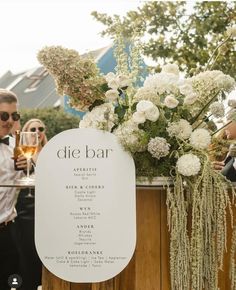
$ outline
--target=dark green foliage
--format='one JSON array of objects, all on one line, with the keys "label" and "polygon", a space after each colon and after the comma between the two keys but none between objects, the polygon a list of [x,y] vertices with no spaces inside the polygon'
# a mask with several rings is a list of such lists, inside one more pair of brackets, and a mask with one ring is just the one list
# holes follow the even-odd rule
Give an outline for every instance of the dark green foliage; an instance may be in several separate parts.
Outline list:
[{"label": "dark green foliage", "polygon": [[150,153],[146,151],[144,152],[136,152],[133,156],[135,164],[136,170],[136,176],[145,176],[149,177],[158,176],[170,176],[170,168],[174,168],[174,167],[176,163],[176,159],[172,157],[168,159],[169,158],[161,158],[158,160],[152,157]]},{"label": "dark green foliage", "polygon": [[[150,57],[157,62],[156,71],[160,71],[161,63],[175,62],[179,65],[180,69],[190,75],[205,68],[207,63],[216,47],[224,40],[226,36],[225,32],[228,27],[236,24],[236,1],[199,1],[194,4],[190,1],[147,1],[135,11],[128,12],[125,17],[117,21],[119,16],[111,16],[96,12],[91,13],[96,19],[107,27],[102,33],[102,35],[108,35],[114,38],[116,33],[117,22],[121,23],[122,30],[124,37],[128,38],[132,36],[134,32],[141,37],[147,36],[143,42],[144,54]],[[234,78],[236,74],[236,62],[235,43],[232,38],[220,49],[220,53],[217,57],[217,62],[212,66],[214,59],[213,57],[209,67],[211,69],[217,69],[229,74]],[[188,9],[194,5],[191,10]]]},{"label": "dark green foliage", "polygon": [[48,109],[38,109],[22,110],[20,111],[21,115],[21,123],[22,127],[25,123],[25,122],[32,118],[36,118],[40,119],[45,123],[46,127],[46,134],[48,139],[52,138],[54,136],[62,131],[74,128],[78,128],[80,120],[80,118],[64,112],[62,109],[46,108]]},{"label": "dark green foliage", "polygon": [[115,108],[115,113],[118,115],[119,123],[122,122],[123,119],[126,112],[128,108],[128,106],[118,104]]},{"label": "dark green foliage", "polygon": [[97,101],[96,99],[93,103],[89,108],[89,111],[91,111],[97,106],[99,106],[105,102],[102,100],[97,99]]}]

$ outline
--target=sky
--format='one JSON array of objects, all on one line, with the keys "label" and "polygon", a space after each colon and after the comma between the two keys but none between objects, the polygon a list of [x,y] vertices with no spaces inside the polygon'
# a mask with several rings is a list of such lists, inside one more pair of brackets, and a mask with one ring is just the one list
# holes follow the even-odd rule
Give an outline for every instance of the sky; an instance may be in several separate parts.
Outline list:
[{"label": "sky", "polygon": [[101,13],[125,15],[127,11],[137,9],[137,7],[142,5],[145,1],[141,0],[0,0],[0,78],[7,70],[16,73],[39,66],[36,56],[38,51],[46,45],[59,45],[76,50],[80,53],[82,53],[108,46],[112,41],[108,38],[102,38],[99,33],[106,27],[91,16],[91,11],[97,11]]}]

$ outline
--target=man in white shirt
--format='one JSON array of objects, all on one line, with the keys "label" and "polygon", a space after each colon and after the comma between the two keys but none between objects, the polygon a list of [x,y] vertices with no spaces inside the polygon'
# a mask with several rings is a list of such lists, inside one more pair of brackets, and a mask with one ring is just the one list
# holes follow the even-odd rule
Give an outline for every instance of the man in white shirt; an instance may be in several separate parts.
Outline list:
[{"label": "man in white shirt", "polygon": [[[10,289],[8,282],[9,275],[17,274],[18,260],[17,247],[17,238],[14,221],[16,214],[15,206],[17,189],[13,187],[0,187],[0,290],[6,290]],[[12,181],[21,176],[23,172],[14,170],[13,154],[14,140],[9,134],[13,127],[14,123],[20,119],[20,115],[17,111],[17,103],[18,101],[16,96],[13,92],[2,89],[0,89],[0,184],[8,181]],[[26,161],[25,157],[21,156],[17,159],[17,167],[24,170],[26,167]]]}]

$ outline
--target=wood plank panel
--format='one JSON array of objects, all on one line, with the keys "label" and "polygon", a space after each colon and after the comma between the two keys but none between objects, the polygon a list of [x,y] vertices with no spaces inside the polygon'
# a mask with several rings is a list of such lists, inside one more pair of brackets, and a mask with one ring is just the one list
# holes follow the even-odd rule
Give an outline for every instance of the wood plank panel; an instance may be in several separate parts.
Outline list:
[{"label": "wood plank panel", "polygon": [[42,277],[42,289],[45,290],[70,290],[70,282],[65,281],[59,278],[53,274],[48,270],[44,267],[43,266]]},{"label": "wood plank panel", "polygon": [[160,225],[161,217],[161,195],[159,191],[151,189],[137,189],[137,243],[135,255],[136,257],[136,286],[135,290],[142,290],[146,289],[151,290],[161,290],[160,286],[161,276],[160,267],[161,245],[160,241],[161,223]]},{"label": "wood plank panel", "polygon": [[[230,257],[231,241],[233,229],[232,229],[230,220],[231,218],[228,209],[227,214],[227,251],[225,254],[224,258],[223,269],[219,271],[219,286],[220,290],[227,290],[231,289],[231,282],[229,277],[230,267]],[[234,224],[236,224],[236,206],[232,207],[232,208],[234,220]]]},{"label": "wood plank panel", "polygon": [[160,263],[161,271],[161,289],[164,290],[170,290],[171,288],[170,277],[170,273],[169,268],[170,270],[169,255],[170,239],[167,222],[167,216],[166,195],[166,191],[162,190],[160,191],[161,199],[161,259]]},{"label": "wood plank panel", "polygon": [[92,284],[90,283],[70,283],[70,290],[92,290]]}]

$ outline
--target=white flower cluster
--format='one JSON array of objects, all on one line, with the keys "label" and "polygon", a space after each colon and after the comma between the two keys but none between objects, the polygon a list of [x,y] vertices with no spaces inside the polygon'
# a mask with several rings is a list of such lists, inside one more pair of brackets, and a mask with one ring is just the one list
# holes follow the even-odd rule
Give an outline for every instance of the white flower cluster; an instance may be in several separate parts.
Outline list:
[{"label": "white flower cluster", "polygon": [[184,104],[187,105],[192,105],[198,98],[198,96],[196,92],[194,92],[191,82],[189,79],[185,79],[187,80],[182,81],[182,83],[180,83],[180,87],[179,87],[181,94],[183,94],[185,96],[184,100]]},{"label": "white flower cluster", "polygon": [[105,130],[110,132],[112,128],[115,124],[117,124],[118,119],[116,114],[114,112],[114,106],[110,103],[106,103],[96,107],[90,112],[86,113],[86,114],[80,122],[79,127],[80,128],[93,128],[98,129]]},{"label": "white flower cluster", "polygon": [[149,101],[143,100],[139,102],[136,107],[136,111],[133,115],[133,121],[138,124],[144,123],[147,120],[154,122],[159,118],[159,111],[157,107],[151,102]]},{"label": "white flower cluster", "polygon": [[201,166],[201,164],[199,158],[195,155],[191,153],[183,155],[178,159],[176,166],[179,173],[185,176],[192,176],[197,175],[200,170]]},{"label": "white flower cluster", "polygon": [[164,157],[168,155],[170,150],[170,145],[165,138],[159,137],[154,137],[156,138],[151,138],[148,144],[148,150],[154,158],[161,159],[159,158]]},{"label": "white flower cluster", "polygon": [[133,103],[138,102],[142,100],[144,100],[151,101],[153,104],[158,105],[160,104],[160,98],[158,94],[153,90],[147,87],[143,87],[139,88],[134,96],[133,101]]},{"label": "white flower cluster", "polygon": [[[132,86],[129,76],[110,73],[105,76],[109,90],[104,90],[105,98],[105,103],[94,108],[91,112],[86,114],[80,124],[80,128],[85,128],[90,127],[110,131],[110,132],[116,127],[113,132],[117,137],[119,141],[126,150],[133,154],[140,152],[149,152],[153,158],[159,160],[169,155],[172,150],[178,150],[180,144],[183,151],[187,148],[188,154],[182,155],[177,161],[177,171],[185,176],[193,176],[199,173],[201,167],[201,163],[199,157],[203,152],[199,152],[205,150],[209,147],[211,140],[211,136],[208,130],[201,127],[204,123],[202,116],[209,116],[208,112],[202,110],[207,106],[213,117],[222,118],[225,114],[224,106],[221,102],[221,91],[229,92],[234,88],[235,84],[234,79],[220,71],[206,71],[184,80],[179,80],[179,67],[174,64],[164,65],[161,72],[147,77],[142,87],[137,89]],[[232,107],[236,107],[236,102],[231,101]],[[142,153],[139,158],[147,158]],[[174,142],[173,138],[179,139]],[[163,169],[166,175],[166,168]],[[236,119],[235,112],[233,118]],[[213,100],[215,101],[208,107]],[[134,156],[136,158],[138,154]]]},{"label": "white flower cluster", "polygon": [[232,25],[234,26],[229,27],[226,32],[227,35],[233,38],[236,37],[236,25]]},{"label": "white flower cluster", "polygon": [[144,82],[144,88],[148,88],[157,94],[170,93],[177,93],[179,89],[178,86],[179,80],[179,76],[175,73],[171,72],[166,72],[166,70],[169,71],[171,70],[169,69],[165,69],[160,73],[158,73],[148,76]]},{"label": "white flower cluster", "polygon": [[164,105],[167,107],[172,109],[173,108],[177,107],[179,103],[179,101],[173,96],[175,95],[169,95],[165,97],[164,101]]},{"label": "white flower cluster", "polygon": [[192,132],[192,128],[188,121],[184,120],[185,119],[181,119],[177,122],[173,122],[168,125],[167,130],[168,133],[170,137],[176,137],[180,139],[184,139],[185,140],[189,138]]},{"label": "white flower cluster", "polygon": [[116,102],[119,96],[119,94],[118,89],[125,88],[131,85],[132,81],[128,76],[124,75],[117,75],[111,72],[105,76],[107,83],[107,84],[110,89],[105,94],[106,100],[110,101],[111,102]]},{"label": "white flower cluster", "polygon": [[167,64],[163,66],[161,72],[166,73],[175,74],[173,75],[179,76],[179,68],[177,64]]},{"label": "white flower cluster", "polygon": [[191,78],[184,80],[181,84],[179,88],[181,93],[185,95],[184,104],[189,105],[193,104],[197,101],[200,101],[200,103],[205,103],[211,99],[213,95],[221,92],[222,90],[229,93],[233,90],[236,84],[234,79],[228,75],[227,75],[222,72],[217,70],[209,71],[202,72]]},{"label": "white flower cluster", "polygon": [[128,76],[124,75],[117,75],[111,72],[105,76],[105,78],[106,80],[109,88],[115,89],[127,87],[131,85],[132,81]]},{"label": "white flower cluster", "polygon": [[147,142],[145,136],[145,132],[137,127],[139,126],[131,120],[129,120],[120,125],[114,132],[122,146],[127,150],[133,153],[138,152],[142,152],[146,150],[147,146]]},{"label": "white flower cluster", "polygon": [[114,89],[112,89],[108,90],[105,94],[106,100],[112,102],[116,102],[119,96],[119,92],[118,91]]},{"label": "white flower cluster", "polygon": [[201,149],[205,149],[209,146],[211,141],[211,137],[209,133],[206,129],[202,128],[200,128],[193,131],[190,137],[190,144],[195,148],[201,150]]},{"label": "white flower cluster", "polygon": [[225,111],[223,103],[217,102],[213,102],[210,106],[209,108],[210,112],[213,116],[217,118],[221,118],[224,117],[225,113]]}]

